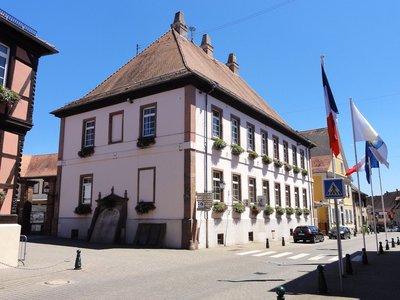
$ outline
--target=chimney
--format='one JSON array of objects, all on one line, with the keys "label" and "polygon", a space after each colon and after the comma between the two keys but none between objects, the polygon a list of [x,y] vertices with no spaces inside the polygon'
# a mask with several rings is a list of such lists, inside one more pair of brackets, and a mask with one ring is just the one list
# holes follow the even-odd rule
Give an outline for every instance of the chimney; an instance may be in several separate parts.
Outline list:
[{"label": "chimney", "polygon": [[238,74],[239,66],[236,61],[236,56],[232,53],[229,54],[229,55],[227,64],[226,64],[229,68],[234,74]]},{"label": "chimney", "polygon": [[184,16],[182,12],[177,12],[175,15],[173,24],[171,24],[171,28],[175,29],[180,35],[186,38],[187,38],[187,27],[185,23]]},{"label": "chimney", "polygon": [[204,34],[202,38],[201,44],[200,46],[207,55],[212,58],[213,57],[213,53],[214,49],[212,45],[211,44],[211,39],[209,35],[208,34]]}]

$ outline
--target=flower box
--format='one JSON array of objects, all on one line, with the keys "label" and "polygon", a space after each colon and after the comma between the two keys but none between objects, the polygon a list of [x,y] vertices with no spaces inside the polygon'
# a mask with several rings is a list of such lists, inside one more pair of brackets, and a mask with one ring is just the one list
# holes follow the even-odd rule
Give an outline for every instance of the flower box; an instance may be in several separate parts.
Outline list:
[{"label": "flower box", "polygon": [[280,160],[276,159],[274,159],[273,162],[274,162],[274,166],[277,168],[279,168],[283,166],[283,164]]},{"label": "flower box", "polygon": [[301,216],[303,213],[303,209],[299,208],[295,208],[295,215],[297,216]]},{"label": "flower box", "polygon": [[276,206],[275,209],[275,211],[278,216],[282,216],[285,212],[285,208],[279,207],[281,206]]},{"label": "flower box", "polygon": [[292,170],[292,167],[288,162],[287,164],[285,161],[284,166],[285,171],[290,172],[288,171]]},{"label": "flower box", "polygon": [[218,201],[219,202],[214,202],[212,207],[212,211],[218,213],[224,213],[226,211],[227,207],[227,206],[224,202]]},{"label": "flower box", "polygon": [[86,214],[90,214],[92,211],[91,205],[89,204],[80,204],[75,208],[74,213],[77,214],[82,215]]},{"label": "flower box", "polygon": [[5,103],[11,105],[13,105],[17,103],[20,99],[19,95],[15,92],[5,87],[1,84],[0,85],[0,103]]},{"label": "flower box", "polygon": [[266,205],[264,209],[264,216],[270,217],[269,216],[274,213],[274,208],[269,205]]},{"label": "flower box", "polygon": [[257,152],[250,150],[248,150],[248,155],[250,159],[255,159],[259,156]]},{"label": "flower box", "polygon": [[217,150],[221,150],[227,146],[226,142],[223,140],[218,138],[216,139],[215,139],[213,144],[213,148]]},{"label": "flower box", "polygon": [[308,171],[304,169],[302,169],[301,172],[303,176],[304,176],[308,175]]},{"label": "flower box", "polygon": [[234,212],[241,214],[245,211],[245,205],[243,203],[239,202],[236,203],[232,205],[234,206],[232,208]]},{"label": "flower box", "polygon": [[267,155],[263,155],[262,158],[263,163],[266,164],[271,164],[273,160],[268,156]]},{"label": "flower box", "polygon": [[295,211],[294,208],[290,207],[286,207],[285,210],[287,215],[292,215],[294,212]]},{"label": "flower box", "polygon": [[301,169],[297,166],[293,166],[293,172],[296,174],[300,173]]},{"label": "flower box", "polygon": [[78,156],[82,158],[87,157],[93,155],[94,151],[94,146],[90,146],[92,147],[84,147],[79,151],[78,152]]},{"label": "flower box", "polygon": [[138,215],[139,214],[145,214],[150,212],[151,211],[156,209],[155,204],[152,202],[139,201],[136,206],[135,209]]},{"label": "flower box", "polygon": [[231,146],[231,153],[234,155],[239,155],[244,152],[244,149],[240,146],[236,144],[232,145]]},{"label": "flower box", "polygon": [[140,148],[145,148],[151,145],[155,144],[155,137],[153,136],[148,136],[144,137],[139,137],[137,141],[137,147]]}]

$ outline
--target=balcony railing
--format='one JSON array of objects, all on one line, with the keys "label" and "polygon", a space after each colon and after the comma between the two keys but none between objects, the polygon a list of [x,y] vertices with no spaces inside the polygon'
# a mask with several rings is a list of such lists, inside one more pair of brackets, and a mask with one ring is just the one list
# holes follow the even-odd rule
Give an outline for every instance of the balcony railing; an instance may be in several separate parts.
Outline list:
[{"label": "balcony railing", "polygon": [[1,9],[0,10],[0,17],[1,17],[7,20],[25,31],[35,36],[36,36],[37,32],[36,30],[29,26],[24,23],[8,13]]}]

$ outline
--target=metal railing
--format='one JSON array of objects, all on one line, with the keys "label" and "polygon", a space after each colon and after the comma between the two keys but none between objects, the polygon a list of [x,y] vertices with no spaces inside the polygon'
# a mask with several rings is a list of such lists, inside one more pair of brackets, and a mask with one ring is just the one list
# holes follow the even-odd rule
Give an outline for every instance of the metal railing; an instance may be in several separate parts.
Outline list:
[{"label": "metal railing", "polygon": [[29,26],[24,23],[8,13],[1,9],[0,10],[0,17],[1,17],[7,20],[25,31],[35,36],[36,36],[37,32],[36,30]]}]

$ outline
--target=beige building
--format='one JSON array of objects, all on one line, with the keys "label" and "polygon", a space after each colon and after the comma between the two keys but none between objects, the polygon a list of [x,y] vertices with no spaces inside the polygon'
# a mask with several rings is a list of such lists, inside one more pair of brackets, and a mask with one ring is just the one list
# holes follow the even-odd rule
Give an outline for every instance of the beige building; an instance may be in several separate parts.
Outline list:
[{"label": "beige building", "polygon": [[[329,138],[327,128],[321,128],[301,132],[301,134],[317,145],[311,149],[311,164],[313,180],[313,195],[315,211],[316,223],[321,230],[327,235],[329,229],[336,225],[334,199],[324,199],[324,179],[339,178],[344,179],[345,189],[345,196],[343,200],[338,200],[339,218],[339,222],[341,226],[346,226],[354,230],[355,223],[355,219],[351,188],[351,177],[345,176],[348,166],[343,148],[340,142],[340,153],[338,157],[332,156],[332,152],[329,145]],[[335,175],[332,171],[335,170]]]}]

